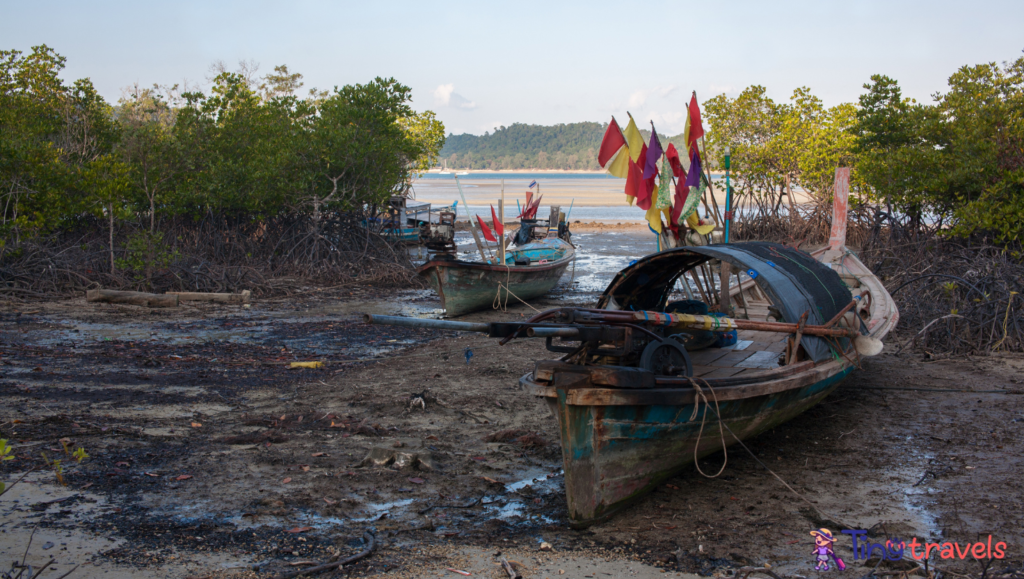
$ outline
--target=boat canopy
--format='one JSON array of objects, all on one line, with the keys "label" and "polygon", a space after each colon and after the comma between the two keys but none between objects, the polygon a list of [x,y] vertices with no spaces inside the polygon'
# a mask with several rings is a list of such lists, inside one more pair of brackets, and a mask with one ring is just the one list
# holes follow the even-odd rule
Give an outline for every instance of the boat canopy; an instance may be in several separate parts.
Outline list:
[{"label": "boat canopy", "polygon": [[[761,242],[744,242],[672,249],[644,257],[618,273],[601,296],[597,306],[602,309],[664,311],[677,280],[693,268],[712,259],[722,260],[734,266],[754,280],[782,314],[784,322],[797,323],[804,312],[809,312],[807,324],[823,324],[830,320],[852,300],[852,294],[837,272],[805,253],[781,244]],[[820,337],[804,336],[802,343],[810,358],[817,362],[832,358],[831,347]]]}]

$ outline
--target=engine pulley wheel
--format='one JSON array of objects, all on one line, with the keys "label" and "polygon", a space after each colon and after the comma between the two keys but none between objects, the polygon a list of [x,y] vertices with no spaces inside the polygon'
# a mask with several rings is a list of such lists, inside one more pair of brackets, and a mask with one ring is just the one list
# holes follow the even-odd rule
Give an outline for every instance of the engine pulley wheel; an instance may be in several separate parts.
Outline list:
[{"label": "engine pulley wheel", "polygon": [[689,355],[679,343],[672,339],[653,342],[647,345],[641,355],[640,362],[640,368],[653,372],[657,375],[689,377],[693,371]]}]

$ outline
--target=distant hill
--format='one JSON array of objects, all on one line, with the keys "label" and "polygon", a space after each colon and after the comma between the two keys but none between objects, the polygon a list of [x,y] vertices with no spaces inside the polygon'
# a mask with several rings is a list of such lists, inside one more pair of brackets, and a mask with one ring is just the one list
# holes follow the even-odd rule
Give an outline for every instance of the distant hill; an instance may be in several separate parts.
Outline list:
[{"label": "distant hill", "polygon": [[[607,123],[583,122],[550,126],[532,125],[517,123],[508,127],[502,126],[493,133],[486,133],[482,136],[467,134],[448,136],[440,155],[450,169],[482,169],[499,170],[522,169],[585,170],[600,170],[597,156]],[[649,131],[641,131],[645,138],[649,139]],[[670,139],[663,139],[663,143],[666,147]]]}]

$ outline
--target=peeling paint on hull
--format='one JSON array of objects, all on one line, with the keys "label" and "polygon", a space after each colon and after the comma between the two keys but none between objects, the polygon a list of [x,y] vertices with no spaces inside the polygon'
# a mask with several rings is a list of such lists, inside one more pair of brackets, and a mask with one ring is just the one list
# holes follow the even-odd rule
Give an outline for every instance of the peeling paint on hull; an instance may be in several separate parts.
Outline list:
[{"label": "peeling paint on hull", "polygon": [[[693,462],[699,434],[700,440],[696,453],[699,458],[721,450],[722,442],[715,414],[701,403],[695,415],[694,404],[609,405],[605,406],[571,404],[566,389],[557,389],[557,411],[559,421],[570,524],[575,528],[583,528],[602,521],[641,498]],[[833,375],[808,385],[736,400],[719,401],[720,412],[727,425],[742,440],[786,422],[818,403],[836,388],[853,368],[847,365]],[[726,430],[726,445],[736,442]],[[706,411],[703,433],[699,430]]]}]

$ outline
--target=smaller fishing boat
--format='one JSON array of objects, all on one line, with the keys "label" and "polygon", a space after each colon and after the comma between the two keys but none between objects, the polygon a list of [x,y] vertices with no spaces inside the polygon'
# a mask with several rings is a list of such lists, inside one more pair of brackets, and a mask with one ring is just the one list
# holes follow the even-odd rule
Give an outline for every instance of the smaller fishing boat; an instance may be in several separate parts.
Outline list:
[{"label": "smaller fishing boat", "polygon": [[379,227],[380,232],[387,240],[404,244],[409,243],[414,244],[420,242],[420,232],[422,227],[431,222],[431,203],[418,201],[397,195],[391,197],[386,213],[381,213],[379,217],[366,220],[363,225],[372,229]]},{"label": "smaller fishing boat", "polygon": [[566,224],[557,217],[562,215],[557,207],[552,209],[552,217],[547,220],[523,219],[514,240],[517,245],[505,249],[503,261],[499,250],[490,257],[480,262],[459,260],[451,253],[438,253],[417,269],[418,273],[437,292],[447,316],[458,316],[485,308],[504,307],[511,301],[515,303],[532,299],[545,294],[555,287],[566,270],[575,258],[575,248],[569,241],[569,232]]}]

